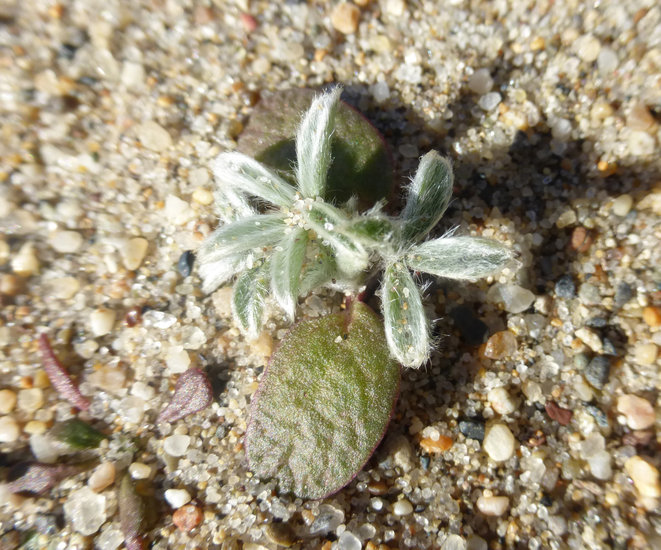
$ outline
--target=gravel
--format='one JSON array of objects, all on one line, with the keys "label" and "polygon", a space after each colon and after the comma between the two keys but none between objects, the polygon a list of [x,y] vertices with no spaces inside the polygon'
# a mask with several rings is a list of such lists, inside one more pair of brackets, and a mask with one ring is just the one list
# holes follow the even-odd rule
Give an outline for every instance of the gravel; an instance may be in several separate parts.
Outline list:
[{"label": "gravel", "polygon": [[[34,536],[57,547],[115,549],[124,542],[117,511],[118,482],[128,471],[161,512],[143,535],[152,548],[274,547],[278,540],[304,547],[480,548],[583,548],[660,546],[658,432],[661,329],[661,257],[658,52],[661,13],[653,1],[607,2],[576,6],[564,1],[536,4],[383,0],[344,2],[130,2],[9,2],[0,7],[2,160],[0,167],[0,449],[6,463],[92,461],[89,470],[64,478],[38,499],[8,494],[4,472],[0,478],[0,522],[9,542]],[[420,156],[434,147],[450,158],[455,171],[453,202],[438,230],[495,238],[516,250],[518,261],[491,279],[474,282],[433,281],[425,297],[439,347],[423,370],[404,372],[397,409],[384,441],[368,464],[345,489],[318,502],[301,501],[249,473],[242,444],[251,401],[270,355],[290,327],[276,314],[256,341],[247,343],[231,320],[230,290],[204,296],[190,255],[217,224],[209,165],[221,151],[233,150],[259,96],[291,88],[320,87],[333,82],[344,84],[344,98],[381,129],[391,148],[399,182],[411,177]],[[173,422],[156,423],[187,368],[205,371],[214,392],[212,405]],[[47,332],[58,357],[91,406],[78,411],[46,382],[36,340]],[[50,435],[51,428],[76,416],[109,436],[97,449],[69,456]],[[339,310],[343,297],[328,289],[300,302],[299,318]],[[173,512],[167,503],[166,490],[184,490],[195,500]],[[497,334],[486,356],[484,344]]]}]

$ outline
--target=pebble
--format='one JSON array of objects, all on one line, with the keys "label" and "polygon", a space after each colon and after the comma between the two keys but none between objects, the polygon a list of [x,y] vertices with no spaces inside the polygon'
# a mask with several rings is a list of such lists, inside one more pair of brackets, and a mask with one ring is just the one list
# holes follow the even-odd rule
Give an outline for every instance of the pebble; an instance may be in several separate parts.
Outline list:
[{"label": "pebble", "polygon": [[559,216],[556,222],[556,226],[561,229],[572,225],[577,222],[577,217],[575,211],[571,209],[567,209]]},{"label": "pebble", "polygon": [[568,425],[571,421],[573,414],[571,410],[560,407],[555,401],[546,401],[545,409],[549,417],[564,426]]},{"label": "pebble", "polygon": [[633,198],[629,194],[624,194],[619,196],[613,201],[612,208],[613,213],[618,216],[623,217],[627,215],[630,211],[633,205]]},{"label": "pebble", "polygon": [[640,343],[635,346],[634,351],[634,359],[637,364],[642,365],[652,365],[656,361],[658,354],[658,347],[653,343]]},{"label": "pebble", "polygon": [[67,300],[73,297],[80,289],[80,283],[77,278],[70,276],[64,276],[66,277],[55,278],[50,281],[50,289],[53,296],[59,299]]},{"label": "pebble", "polygon": [[42,421],[36,420],[32,420],[27,422],[23,428],[24,433],[31,435],[39,435],[43,434],[47,431],[48,427],[46,423]]},{"label": "pebble", "polygon": [[0,419],[0,443],[11,443],[15,441],[19,438],[20,434],[20,428],[18,424],[15,419],[11,416],[2,416]]},{"label": "pebble", "polygon": [[509,507],[509,498],[505,496],[487,496],[481,495],[477,501],[477,509],[483,514],[489,516],[500,516],[504,514]]},{"label": "pebble", "polygon": [[641,397],[631,394],[627,394],[619,397],[617,401],[617,411],[626,417],[627,424],[631,429],[638,430],[643,430],[652,426],[655,422],[655,413],[654,408],[649,401]]},{"label": "pebble", "polygon": [[532,403],[541,402],[543,395],[541,386],[536,382],[530,380],[526,380],[522,386],[522,390],[527,399]]},{"label": "pebble", "polygon": [[202,187],[198,187],[193,191],[192,196],[193,201],[199,204],[206,206],[212,204],[214,200],[213,193],[207,189]]},{"label": "pebble", "polygon": [[170,194],[166,198],[165,202],[164,213],[169,223],[172,223],[176,225],[181,225],[186,223],[195,217],[195,211],[190,207],[189,203],[174,195]]},{"label": "pebble", "polygon": [[181,346],[170,346],[165,356],[165,360],[167,367],[170,372],[176,374],[185,372],[189,367],[191,362],[187,351]]},{"label": "pebble", "polygon": [[495,412],[502,415],[510,414],[516,410],[517,404],[505,387],[500,387],[494,388],[489,391],[487,397],[490,405]]},{"label": "pebble", "polygon": [[38,272],[40,265],[39,261],[37,257],[34,245],[29,242],[23,245],[15,256],[11,259],[11,267],[13,272],[18,275],[26,277],[30,276]]},{"label": "pebble", "polygon": [[190,444],[191,438],[187,435],[175,434],[164,439],[163,449],[169,455],[175,457],[180,457],[185,454]]},{"label": "pebble", "polygon": [[488,544],[486,540],[481,537],[477,535],[473,534],[468,536],[466,543],[466,550],[488,550]]},{"label": "pebble", "polygon": [[125,385],[126,376],[124,371],[120,368],[104,365],[92,373],[87,377],[87,381],[93,386],[105,391],[115,393],[123,389]]},{"label": "pebble", "polygon": [[232,314],[232,299],[233,291],[232,287],[223,287],[213,293],[211,297],[216,314],[220,317],[230,317]]},{"label": "pebble", "polygon": [[587,252],[590,248],[593,242],[593,237],[591,232],[586,228],[582,226],[577,226],[572,232],[570,243],[570,247],[574,250],[578,252]]},{"label": "pebble", "polygon": [[453,443],[452,438],[448,437],[449,436],[440,435],[437,440],[427,437],[420,439],[420,445],[425,453],[430,454],[439,454],[446,451],[451,448]]},{"label": "pebble", "polygon": [[595,353],[602,353],[603,349],[603,344],[601,339],[597,333],[590,329],[586,327],[581,327],[580,329],[576,330],[575,335]]},{"label": "pebble", "polygon": [[172,144],[172,139],[167,130],[154,121],[147,121],[136,126],[136,133],[142,144],[146,148],[156,152],[161,152],[169,148]]},{"label": "pebble", "polygon": [[400,499],[394,503],[392,509],[394,514],[398,516],[403,516],[411,514],[413,511],[413,506],[408,500],[404,499]]},{"label": "pebble", "polygon": [[602,355],[597,355],[590,361],[585,369],[584,374],[587,381],[595,388],[602,389],[608,381],[610,375],[611,361],[609,357]]},{"label": "pebble", "polygon": [[195,256],[191,250],[187,250],[181,254],[177,262],[177,269],[180,274],[183,278],[190,276],[194,264]]},{"label": "pebble", "polygon": [[114,483],[116,472],[116,468],[113,462],[103,462],[96,467],[90,476],[87,482],[88,487],[93,491],[97,493],[102,491]]},{"label": "pebble", "polygon": [[170,505],[172,507],[176,509],[180,508],[191,501],[191,496],[189,492],[185,489],[167,489],[164,494],[165,499]]},{"label": "pebble", "polygon": [[602,299],[599,290],[596,286],[589,283],[584,283],[579,287],[578,296],[582,303],[586,305],[601,305]]},{"label": "pebble", "polygon": [[468,79],[468,86],[471,91],[482,96],[489,93],[493,86],[493,80],[488,69],[486,68],[482,68],[475,71]]},{"label": "pebble", "polygon": [[116,317],[116,313],[112,310],[104,307],[100,307],[93,311],[90,316],[90,325],[92,333],[96,337],[104,336],[112,331]]},{"label": "pebble", "polygon": [[336,508],[328,504],[321,504],[319,508],[318,514],[310,526],[309,531],[310,535],[319,535],[334,531],[345,521],[345,515],[341,508]]},{"label": "pebble", "polygon": [[392,456],[394,464],[404,472],[408,472],[414,467],[414,452],[408,438],[400,435],[395,438],[391,443],[390,452]]},{"label": "pebble", "polygon": [[637,156],[649,156],[653,154],[655,150],[656,144],[654,137],[643,131],[631,131],[628,140],[628,149],[631,154]]},{"label": "pebble", "polygon": [[5,273],[0,276],[0,295],[11,296],[15,296],[20,293],[23,287],[23,279],[15,274]]},{"label": "pebble", "polygon": [[612,477],[611,456],[609,452],[605,450],[601,450],[590,457],[587,461],[592,475],[599,480],[607,480]]},{"label": "pebble", "polygon": [[117,411],[122,420],[127,423],[136,425],[140,424],[144,416],[145,402],[142,398],[134,395],[130,395],[123,398],[117,406]]},{"label": "pebble", "polygon": [[499,462],[505,461],[512,457],[515,451],[516,441],[510,429],[505,424],[497,423],[490,426],[486,431],[483,443],[484,450],[492,460]]},{"label": "pebble", "polygon": [[49,244],[56,252],[63,253],[73,253],[79,250],[83,243],[83,238],[81,234],[75,231],[62,230],[60,231],[56,231],[50,234],[48,240]]},{"label": "pebble", "polygon": [[181,532],[189,532],[200,524],[203,518],[202,510],[199,507],[192,504],[188,504],[179,508],[173,513],[172,518],[174,524]]},{"label": "pebble", "polygon": [[632,480],[637,491],[642,497],[655,498],[661,497],[661,483],[659,479],[659,473],[658,469],[639,456],[632,456],[625,462],[624,466],[625,470]]},{"label": "pebble", "polygon": [[485,427],[484,422],[480,420],[471,419],[469,420],[463,420],[459,422],[459,429],[462,434],[467,438],[472,439],[479,441],[483,441],[485,436]]},{"label": "pebble", "polygon": [[93,492],[88,486],[83,488],[70,492],[67,500],[64,505],[64,509],[65,515],[72,526],[74,530],[86,536],[96,533],[106,520],[106,496]]},{"label": "pebble", "polygon": [[577,40],[575,45],[577,50],[578,56],[584,61],[588,63],[594,62],[598,57],[601,50],[601,44],[599,40],[592,35],[588,34],[581,37]]},{"label": "pebble", "polygon": [[139,462],[134,462],[129,465],[128,470],[131,478],[136,480],[147,479],[151,476],[152,468],[146,464]]},{"label": "pebble", "polygon": [[643,309],[643,319],[647,325],[653,328],[661,327],[661,308],[652,306],[648,306]]},{"label": "pebble", "polygon": [[17,401],[17,408],[22,411],[28,413],[34,413],[42,407],[44,403],[44,399],[43,390],[39,388],[32,388],[30,389],[23,389],[18,392]]},{"label": "pebble", "polygon": [[517,342],[516,338],[512,332],[507,330],[495,333],[487,341],[484,351],[484,356],[491,359],[500,359],[512,356],[517,351]]},{"label": "pebble", "polygon": [[564,275],[556,282],[555,287],[555,292],[558,297],[566,299],[570,299],[574,297],[576,292],[576,286],[571,275]]},{"label": "pebble", "polygon": [[478,102],[479,107],[488,112],[496,109],[502,100],[502,96],[497,92],[491,92],[481,96]]},{"label": "pebble", "polygon": [[340,2],[333,10],[330,17],[332,26],[338,31],[344,34],[353,34],[357,30],[360,17],[360,9],[353,4],[346,2]]},{"label": "pebble", "polygon": [[460,535],[453,534],[449,534],[444,541],[442,545],[440,550],[467,550],[467,541],[463,539]]},{"label": "pebble", "polygon": [[[507,312],[512,313],[520,313],[526,310],[531,306],[535,299],[534,293],[529,290],[514,284],[508,284],[498,286],[499,299],[503,304]],[[497,286],[494,284],[491,289]]]},{"label": "pebble", "polygon": [[627,116],[626,123],[627,127],[633,130],[644,132],[654,131],[657,125],[656,121],[645,104],[641,102],[636,102],[631,108]]},{"label": "pebble", "polygon": [[343,532],[338,539],[337,542],[336,550],[362,550],[362,544],[360,540],[352,532],[347,530]]},{"label": "pebble", "polygon": [[121,256],[124,267],[128,270],[132,271],[139,268],[146,254],[148,246],[148,241],[141,237],[135,237],[124,242],[119,251]]},{"label": "pebble", "polygon": [[16,404],[17,400],[16,392],[10,389],[2,389],[0,392],[0,414],[4,415],[10,413],[14,408]]},{"label": "pebble", "polygon": [[622,307],[633,297],[634,293],[633,289],[630,284],[624,282],[620,282],[617,286],[615,291],[614,302],[617,307]]}]

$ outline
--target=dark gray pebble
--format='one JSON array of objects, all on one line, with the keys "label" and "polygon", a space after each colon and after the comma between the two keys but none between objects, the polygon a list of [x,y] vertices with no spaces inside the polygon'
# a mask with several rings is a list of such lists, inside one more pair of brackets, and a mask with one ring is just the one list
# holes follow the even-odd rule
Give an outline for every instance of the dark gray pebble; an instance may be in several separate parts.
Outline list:
[{"label": "dark gray pebble", "polygon": [[584,371],[584,375],[587,381],[594,387],[598,389],[602,389],[608,381],[611,367],[611,360],[609,357],[602,355],[597,355],[588,364]]},{"label": "dark gray pebble", "polygon": [[459,428],[462,434],[466,437],[470,439],[474,439],[479,441],[483,441],[485,434],[485,428],[484,421],[475,419],[469,419],[460,421]]},{"label": "dark gray pebble", "polygon": [[189,250],[182,253],[177,263],[177,269],[181,276],[185,278],[191,274],[194,263],[195,257],[192,251]]},{"label": "dark gray pebble", "polygon": [[570,299],[574,297],[576,292],[576,287],[574,281],[570,275],[564,275],[556,282],[555,287],[555,292],[558,297],[566,299]]},{"label": "dark gray pebble", "polygon": [[633,297],[634,293],[633,288],[628,283],[624,282],[620,282],[617,286],[615,291],[614,302],[617,307],[622,307]]}]

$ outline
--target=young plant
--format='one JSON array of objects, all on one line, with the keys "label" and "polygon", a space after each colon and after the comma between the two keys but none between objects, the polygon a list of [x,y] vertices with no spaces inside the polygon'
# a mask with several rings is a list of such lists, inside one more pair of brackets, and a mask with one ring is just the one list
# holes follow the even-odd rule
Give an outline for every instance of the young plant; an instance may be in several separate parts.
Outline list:
[{"label": "young plant", "polygon": [[217,179],[216,204],[223,224],[205,241],[198,253],[203,290],[209,292],[238,275],[234,285],[232,308],[237,323],[249,337],[255,337],[261,328],[266,299],[271,294],[290,320],[294,320],[298,297],[326,284],[355,293],[370,273],[384,269],[380,292],[386,340],[391,353],[403,366],[417,368],[428,359],[431,347],[429,322],[424,313],[421,293],[410,270],[452,279],[476,279],[499,271],[513,256],[504,244],[488,239],[447,234],[440,238],[424,241],[443,215],[451,199],[453,177],[450,163],[433,150],[424,156],[408,189],[405,207],[398,217],[386,216],[379,205],[361,214],[356,211],[351,200],[340,207],[327,201],[327,176],[333,160],[331,154],[335,119],[341,91],[339,87],[316,98],[303,118],[296,134],[295,186],[291,185],[270,168],[241,153],[223,153],[214,161],[213,170]]}]

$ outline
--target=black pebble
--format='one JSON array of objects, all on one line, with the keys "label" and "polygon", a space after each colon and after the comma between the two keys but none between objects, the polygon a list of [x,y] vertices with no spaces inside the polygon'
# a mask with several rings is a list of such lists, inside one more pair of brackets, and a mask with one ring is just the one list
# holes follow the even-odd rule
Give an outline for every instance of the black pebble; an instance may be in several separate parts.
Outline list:
[{"label": "black pebble", "polygon": [[430,458],[427,456],[422,456],[420,459],[420,461],[421,465],[424,470],[428,470],[428,469],[430,462]]},{"label": "black pebble", "polygon": [[544,494],[540,500],[540,503],[546,507],[550,507],[553,503],[552,499],[551,498],[548,494]]},{"label": "black pebble", "polygon": [[565,299],[570,299],[574,297],[576,292],[576,287],[574,281],[570,275],[564,275],[556,282],[555,287],[555,291],[557,296]]},{"label": "black pebble", "polygon": [[622,282],[617,285],[614,298],[614,302],[617,307],[621,307],[625,305],[633,296],[634,292],[632,288],[627,282]]},{"label": "black pebble", "polygon": [[609,424],[607,415],[600,409],[596,406],[591,404],[585,404],[585,408],[588,413],[594,418],[598,426],[602,428],[608,428]]},{"label": "black pebble", "polygon": [[598,389],[602,389],[609,379],[611,364],[611,360],[609,357],[602,355],[597,355],[588,364],[584,371],[584,375],[587,381],[594,387]]},{"label": "black pebble", "polygon": [[459,429],[464,436],[470,439],[474,439],[479,441],[483,441],[485,434],[485,428],[484,421],[480,420],[472,419],[467,420],[463,420],[459,422]]},{"label": "black pebble", "polygon": [[177,269],[181,276],[185,278],[191,274],[192,270],[194,264],[195,256],[193,252],[189,250],[182,253],[177,263]]}]

